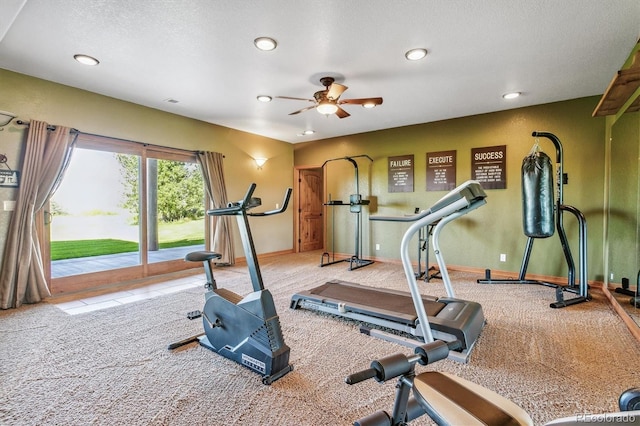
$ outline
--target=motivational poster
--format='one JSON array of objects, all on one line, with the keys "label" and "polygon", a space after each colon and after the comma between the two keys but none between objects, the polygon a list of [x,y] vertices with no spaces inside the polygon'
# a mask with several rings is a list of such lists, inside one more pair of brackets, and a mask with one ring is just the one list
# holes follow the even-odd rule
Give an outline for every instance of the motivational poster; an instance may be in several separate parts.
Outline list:
[{"label": "motivational poster", "polygon": [[392,193],[399,192],[414,192],[414,184],[413,180],[414,176],[414,155],[403,155],[405,156],[388,157],[388,192]]},{"label": "motivational poster", "polygon": [[479,181],[484,189],[506,189],[506,144],[500,146],[473,148],[471,151],[471,159],[472,179]]},{"label": "motivational poster", "polygon": [[456,188],[456,150],[451,151],[427,152],[426,157],[427,172],[426,173],[426,185],[427,191],[448,191]]}]

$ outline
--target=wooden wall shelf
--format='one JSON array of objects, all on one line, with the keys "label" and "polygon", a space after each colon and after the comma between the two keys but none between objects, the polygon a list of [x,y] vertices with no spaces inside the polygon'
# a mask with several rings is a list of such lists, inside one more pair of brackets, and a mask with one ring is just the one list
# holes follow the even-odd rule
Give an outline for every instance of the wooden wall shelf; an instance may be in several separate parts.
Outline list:
[{"label": "wooden wall shelf", "polygon": [[[629,98],[640,86],[640,52],[637,52],[635,58],[631,67],[627,69],[619,71],[610,84],[593,113],[594,117],[606,116],[616,114]],[[625,112],[634,112],[640,110],[640,98],[637,98],[633,103]]]}]

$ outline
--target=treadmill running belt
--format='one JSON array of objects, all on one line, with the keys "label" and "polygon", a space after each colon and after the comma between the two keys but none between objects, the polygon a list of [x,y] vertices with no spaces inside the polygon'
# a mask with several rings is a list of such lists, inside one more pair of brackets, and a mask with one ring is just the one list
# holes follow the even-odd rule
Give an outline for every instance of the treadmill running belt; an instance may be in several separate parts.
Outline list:
[{"label": "treadmill running belt", "polygon": [[[417,317],[415,308],[410,293],[405,296],[376,290],[378,289],[361,286],[354,287],[333,282],[329,282],[310,290],[309,293],[325,298],[336,300],[346,303],[353,303],[400,313]],[[423,298],[423,302],[428,316],[435,317],[447,304]]]}]

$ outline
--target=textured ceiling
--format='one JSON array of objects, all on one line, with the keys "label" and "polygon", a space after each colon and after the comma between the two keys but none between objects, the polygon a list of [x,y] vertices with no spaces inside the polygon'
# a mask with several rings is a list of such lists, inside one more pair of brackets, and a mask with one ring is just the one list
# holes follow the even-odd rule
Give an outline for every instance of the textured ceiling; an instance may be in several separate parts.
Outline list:
[{"label": "textured ceiling", "polygon": [[[294,143],[415,124],[601,94],[640,36],[640,0],[488,0],[352,0],[348,1],[244,0],[2,0],[4,13],[0,14],[0,68],[14,71],[215,124]],[[384,104],[370,110],[354,105],[342,106],[352,115],[348,118],[326,117],[312,110],[293,116],[287,115],[311,104],[304,101],[276,99],[267,104],[256,101],[257,94],[312,98],[315,91],[323,89],[318,80],[325,75],[337,77],[337,81],[349,87],[341,98],[384,97]],[[279,42],[276,50],[262,53],[253,46],[254,38],[271,36]],[[422,61],[410,62],[403,57],[406,50],[422,46],[430,52]],[[92,55],[101,61],[96,67],[82,66],[72,59],[77,52]],[[500,95],[519,90],[524,96],[507,102]],[[310,136],[298,136],[307,128],[317,132]]]}]

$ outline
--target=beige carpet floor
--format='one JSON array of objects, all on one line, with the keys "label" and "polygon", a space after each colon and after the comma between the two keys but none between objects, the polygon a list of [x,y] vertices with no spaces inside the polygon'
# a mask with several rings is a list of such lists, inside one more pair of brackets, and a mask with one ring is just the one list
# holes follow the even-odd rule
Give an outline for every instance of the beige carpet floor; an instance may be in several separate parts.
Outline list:
[{"label": "beige carpet floor", "polygon": [[[394,381],[381,385],[371,380],[352,387],[344,384],[345,375],[367,367],[372,359],[396,352],[410,353],[410,349],[362,335],[357,323],[307,311],[289,309],[290,297],[296,292],[336,279],[404,290],[406,285],[400,264],[375,264],[349,272],[347,262],[320,268],[320,252],[266,258],[261,261],[263,280],[274,296],[286,343],[290,346],[293,371],[270,386],[263,385],[258,375],[193,343],[175,351],[167,351],[167,344],[201,332],[201,320],[187,321],[186,312],[202,308],[204,289],[195,289],[104,310],[69,316],[49,302],[0,312],[0,425],[345,425],[380,408],[391,409],[394,393]],[[458,298],[481,302],[488,322],[467,365],[445,360],[428,367],[418,366],[418,371],[431,369],[451,372],[486,386],[513,400],[529,412],[535,424],[574,414],[617,411],[617,398],[624,389],[640,385],[640,346],[597,290],[591,302],[557,310],[548,306],[554,299],[554,289],[533,285],[481,285],[471,273],[451,273]],[[250,290],[246,267],[234,266],[214,270],[219,285],[246,295]],[[441,281],[434,280],[421,286],[425,294],[444,295]],[[426,418],[415,421],[415,425],[432,424]]]}]

